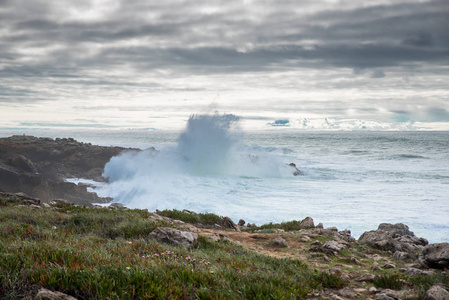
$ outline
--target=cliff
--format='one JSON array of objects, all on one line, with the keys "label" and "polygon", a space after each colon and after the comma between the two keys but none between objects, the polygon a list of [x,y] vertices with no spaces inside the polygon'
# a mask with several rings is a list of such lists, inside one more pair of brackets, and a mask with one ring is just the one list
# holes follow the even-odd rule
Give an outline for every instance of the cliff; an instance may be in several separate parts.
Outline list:
[{"label": "cliff", "polygon": [[77,204],[84,204],[89,205],[94,202],[106,202],[110,200],[98,197],[95,193],[89,193],[86,186],[73,184],[65,181],[66,178],[84,178],[99,181],[106,180],[101,176],[105,164],[114,156],[128,149],[117,147],[110,147],[96,146],[89,143],[78,142],[71,138],[56,139],[27,136],[13,136],[0,139],[0,191],[15,193],[22,192],[46,202],[59,198],[65,199]]}]

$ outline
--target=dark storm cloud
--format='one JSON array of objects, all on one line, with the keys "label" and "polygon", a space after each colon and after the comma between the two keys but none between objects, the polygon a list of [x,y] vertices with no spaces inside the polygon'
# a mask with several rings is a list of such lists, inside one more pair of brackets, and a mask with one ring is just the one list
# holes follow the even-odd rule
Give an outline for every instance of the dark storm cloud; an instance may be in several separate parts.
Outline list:
[{"label": "dark storm cloud", "polygon": [[405,77],[409,66],[426,66],[430,71],[433,67],[449,66],[449,6],[446,0],[424,1],[391,1],[390,4],[362,6],[355,1],[343,1],[341,6],[326,6],[316,1],[290,1],[260,2],[244,5],[239,1],[218,1],[213,5],[191,0],[166,2],[159,4],[152,1],[112,1],[103,7],[95,9],[93,1],[81,1],[76,3],[59,1],[27,1],[23,0],[11,1],[0,0],[0,40],[0,77],[31,78],[29,77],[59,79],[62,84],[66,78],[81,78],[75,84],[117,85],[126,84],[130,80],[110,80],[91,78],[90,71],[94,69],[104,72],[103,76],[108,78],[110,70],[128,70],[124,77],[142,74],[163,68],[186,75],[255,72],[268,72],[300,68],[322,69],[345,68],[354,69],[354,75],[367,73],[373,80],[389,76],[388,67],[401,67]]}]

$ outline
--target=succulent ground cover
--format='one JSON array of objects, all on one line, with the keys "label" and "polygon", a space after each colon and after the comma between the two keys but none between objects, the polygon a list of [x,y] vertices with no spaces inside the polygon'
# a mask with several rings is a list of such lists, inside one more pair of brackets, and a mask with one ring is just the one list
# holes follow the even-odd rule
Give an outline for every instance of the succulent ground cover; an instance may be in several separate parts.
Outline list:
[{"label": "succulent ground cover", "polygon": [[[327,299],[337,296],[343,299],[367,299],[386,289],[402,291],[405,298],[420,299],[429,287],[437,283],[449,284],[448,275],[442,271],[435,271],[428,275],[411,276],[398,270],[413,265],[413,261],[392,261],[392,255],[352,242],[343,250],[337,253],[326,252],[321,245],[333,240],[331,236],[280,224],[256,228],[241,232],[226,230],[218,225],[224,218],[211,214],[195,214],[176,211],[160,211],[161,218],[145,210],[89,208],[59,202],[50,207],[24,206],[12,198],[2,198],[0,202],[0,299],[33,299],[39,289],[44,288],[65,293],[80,299]],[[192,224],[200,236],[192,248],[180,247],[158,242],[149,236],[156,227],[179,227],[181,223],[175,219]],[[282,238],[288,243],[288,247],[279,247],[272,243],[274,238]],[[215,234],[228,237],[215,241],[209,237]]]},{"label": "succulent ground cover", "polygon": [[278,299],[303,298],[310,292],[328,287],[340,287],[347,284],[336,276],[309,268],[303,261],[266,256],[225,241],[214,242],[201,235],[194,248],[177,247],[156,242],[147,236],[157,226],[171,226],[164,221],[150,221],[147,210],[114,210],[79,207],[65,204],[50,208],[37,209],[29,206],[19,206],[3,198],[0,213],[0,298],[5,299],[31,298],[40,287],[60,291],[81,299],[217,299],[271,298]]}]

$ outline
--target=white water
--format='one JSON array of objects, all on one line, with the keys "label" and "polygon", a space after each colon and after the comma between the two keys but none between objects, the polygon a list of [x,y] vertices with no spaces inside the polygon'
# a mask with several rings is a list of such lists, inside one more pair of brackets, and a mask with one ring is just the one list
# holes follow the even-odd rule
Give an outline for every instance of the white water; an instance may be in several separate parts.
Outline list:
[{"label": "white water", "polygon": [[[197,116],[191,120],[183,134],[157,131],[60,132],[47,132],[39,136],[62,137],[70,136],[82,141],[105,145],[120,145],[145,149],[154,146],[160,151],[156,154],[150,151],[137,152],[113,158],[104,171],[110,178],[111,184],[96,188],[101,196],[111,196],[130,207],[157,209],[188,209],[200,212],[211,212],[229,216],[236,221],[240,218],[258,224],[302,219],[310,215],[316,223],[323,222],[325,227],[336,226],[340,229],[350,229],[356,237],[365,231],[376,229],[381,222],[406,223],[416,235],[427,238],[431,242],[449,242],[449,132],[313,132],[281,131],[244,133],[238,130],[238,121],[233,115],[220,116]],[[291,169],[285,164],[293,162],[305,172],[305,176],[291,176]]]}]

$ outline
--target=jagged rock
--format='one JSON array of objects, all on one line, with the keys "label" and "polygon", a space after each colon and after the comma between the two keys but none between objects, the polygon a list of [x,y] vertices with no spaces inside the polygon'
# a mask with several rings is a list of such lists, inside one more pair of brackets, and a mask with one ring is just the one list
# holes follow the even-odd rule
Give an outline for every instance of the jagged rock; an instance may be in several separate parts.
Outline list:
[{"label": "jagged rock", "polygon": [[376,231],[365,232],[359,237],[359,242],[381,250],[394,252],[398,251],[411,253],[415,250],[420,249],[429,242],[425,239],[414,236],[414,233],[409,230],[407,226],[401,223],[393,224],[381,223]]},{"label": "jagged rock", "polygon": [[115,209],[124,209],[126,208],[123,204],[119,203],[111,203],[108,207],[108,208]]},{"label": "jagged rock", "polygon": [[434,244],[430,244],[425,247],[422,252],[422,257],[419,258],[425,266],[428,267],[440,269],[449,269],[449,243],[436,243]]},{"label": "jagged rock", "polygon": [[396,265],[394,263],[390,262],[386,262],[382,267],[384,269],[396,269]]},{"label": "jagged rock", "polygon": [[228,217],[224,217],[221,222],[221,225],[225,228],[232,229],[236,231],[240,231],[239,227]]},{"label": "jagged rock", "polygon": [[54,292],[44,288],[43,288],[41,289],[40,289],[36,296],[35,300],[77,300],[77,298],[75,298],[69,295],[59,292]]},{"label": "jagged rock", "polygon": [[346,242],[350,242],[355,241],[355,237],[354,239],[351,235],[351,231],[349,230],[342,230],[344,231],[340,231],[334,234],[334,236],[336,239],[340,239],[346,241]]},{"label": "jagged rock", "polygon": [[160,241],[171,244],[176,245],[180,245],[188,247],[192,247],[198,238],[198,234],[188,231],[184,231],[176,229],[165,227],[158,227],[150,233],[150,236]]},{"label": "jagged rock", "polygon": [[318,226],[317,224],[315,228],[320,229],[324,229],[324,227],[323,223],[319,223]]},{"label": "jagged rock", "polygon": [[278,238],[275,238],[272,242],[273,245],[277,247],[286,248],[288,247],[288,244],[286,240],[281,237],[276,237]]},{"label": "jagged rock", "polygon": [[386,251],[393,251],[393,252],[402,250],[399,244],[399,243],[394,240],[389,233],[385,232],[371,231],[370,232],[366,232],[361,235],[358,241],[363,244],[367,244],[372,247],[375,248]]},{"label": "jagged rock", "polygon": [[363,274],[355,278],[354,281],[359,282],[373,282],[375,277],[375,275],[368,273],[364,273],[366,274]]},{"label": "jagged rock", "polygon": [[326,241],[321,248],[322,248],[325,253],[336,255],[334,254],[341,252],[341,250],[346,249],[348,245],[346,242],[342,241]]},{"label": "jagged rock", "polygon": [[426,300],[449,300],[449,293],[448,288],[441,285],[434,285],[426,292],[425,297]]},{"label": "jagged rock", "polygon": [[297,168],[296,164],[292,163],[291,163],[287,165],[293,168],[293,175],[296,176],[304,175],[304,173],[300,170]]},{"label": "jagged rock", "polygon": [[299,226],[304,229],[315,228],[314,222],[312,218],[311,217],[307,217],[301,221]]},{"label": "jagged rock", "polygon": [[403,260],[408,258],[409,256],[409,254],[407,252],[397,251],[393,254],[394,259],[399,260]]},{"label": "jagged rock", "polygon": [[240,219],[238,223],[239,226],[244,226],[246,222],[242,219]]},{"label": "jagged rock", "polygon": [[388,232],[392,235],[392,237],[404,236],[406,235],[415,236],[413,232],[408,229],[410,228],[406,225],[401,223],[394,224],[386,223],[382,223],[378,226],[378,230],[380,230]]}]

